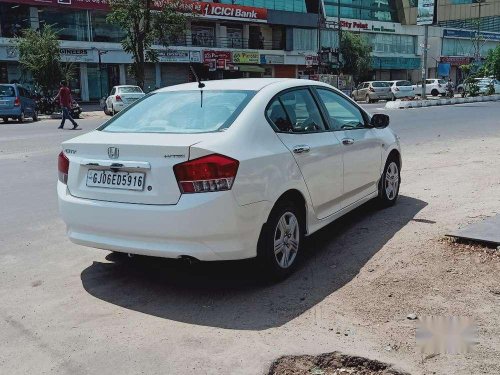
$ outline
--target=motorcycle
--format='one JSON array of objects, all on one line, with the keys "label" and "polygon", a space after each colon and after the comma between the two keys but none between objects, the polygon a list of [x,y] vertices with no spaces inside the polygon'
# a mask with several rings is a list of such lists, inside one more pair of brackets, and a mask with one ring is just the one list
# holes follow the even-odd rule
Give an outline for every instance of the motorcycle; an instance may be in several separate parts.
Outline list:
[{"label": "motorcycle", "polygon": [[454,87],[452,83],[447,83],[446,86],[446,91],[445,96],[449,98],[454,98],[455,93],[454,92]]},{"label": "motorcycle", "polygon": [[54,113],[56,109],[56,106],[54,102],[52,97],[46,96],[38,96],[36,100],[36,105],[39,113],[50,115]]}]

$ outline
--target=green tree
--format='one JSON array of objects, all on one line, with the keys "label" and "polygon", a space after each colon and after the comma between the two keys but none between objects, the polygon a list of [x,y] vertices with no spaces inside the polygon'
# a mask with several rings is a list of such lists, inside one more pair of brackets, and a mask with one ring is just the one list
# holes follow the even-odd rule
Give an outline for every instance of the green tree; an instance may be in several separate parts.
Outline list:
[{"label": "green tree", "polygon": [[342,70],[344,74],[349,74],[353,76],[355,82],[359,82],[359,79],[365,77],[372,70],[371,61],[371,55],[372,47],[362,35],[349,32],[343,32],[341,38],[341,44],[340,51],[343,62],[343,66]]},{"label": "green tree", "polygon": [[[183,34],[186,27],[186,22],[187,14],[179,11],[182,5],[180,1],[174,0],[168,0],[157,2],[150,0],[109,0],[111,11],[107,17],[107,21],[122,28],[125,33],[125,35],[121,42],[124,50],[132,55],[133,61],[131,68],[133,74],[139,86],[144,88],[145,76],[145,66],[146,62],[154,62],[158,61],[158,50],[152,48],[157,40],[166,48],[172,40]],[[162,4],[160,10],[155,6],[158,4]]]},{"label": "green tree", "polygon": [[51,26],[46,26],[41,30],[26,29],[22,31],[21,36],[15,38],[14,43],[19,52],[19,61],[23,76],[30,74],[35,83],[43,92],[48,93],[57,88],[62,79],[70,80],[73,70],[71,64],[62,65],[60,57],[60,45],[56,31]]},{"label": "green tree", "polygon": [[495,76],[495,78],[500,79],[500,46],[497,46],[496,48],[489,50],[487,56],[486,55],[486,60],[483,66],[483,71],[484,69],[485,76]]}]

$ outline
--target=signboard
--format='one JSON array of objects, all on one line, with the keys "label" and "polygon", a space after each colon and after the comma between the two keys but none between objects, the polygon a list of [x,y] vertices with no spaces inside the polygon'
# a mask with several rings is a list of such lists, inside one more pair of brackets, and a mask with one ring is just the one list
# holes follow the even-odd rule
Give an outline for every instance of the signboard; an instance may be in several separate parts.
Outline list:
[{"label": "signboard", "polygon": [[[267,9],[245,6],[206,2],[200,2],[187,0],[179,1],[179,12],[185,12],[194,13],[200,17],[205,18],[209,18],[235,20],[257,22],[267,22]],[[18,3],[32,5],[65,7],[71,9],[110,10],[109,3],[114,0],[16,0],[13,2]],[[157,10],[161,9],[165,3],[169,3],[169,0],[153,0],[153,8]],[[172,1],[175,3],[178,1]]]},{"label": "signboard", "polygon": [[435,0],[418,0],[417,17],[417,25],[432,25],[434,21]]},{"label": "signboard", "polygon": [[262,64],[275,65],[280,64],[284,64],[284,55],[260,54],[260,63]]},{"label": "signboard", "polygon": [[[471,39],[476,37],[477,33],[476,31],[468,30],[463,30],[445,29],[443,32],[443,37],[456,38],[462,38]],[[500,34],[488,32],[480,32],[480,36],[485,40],[500,41]]]},{"label": "signboard", "polygon": [[373,56],[372,59],[372,63],[371,65],[373,69],[419,69],[421,65],[421,58],[417,57],[377,57]]},{"label": "signboard", "polygon": [[260,61],[258,52],[238,51],[233,51],[232,53],[232,57],[233,63],[238,64],[259,64]]},{"label": "signboard", "polygon": [[451,56],[442,56],[439,60],[443,63],[448,63],[453,66],[457,66],[466,65],[472,62],[472,58],[471,57]]},{"label": "signboard", "polygon": [[161,62],[184,63],[190,63],[188,62],[197,63],[201,63],[201,53],[198,51],[179,50],[173,49],[167,49],[167,50],[159,52],[158,60]]},{"label": "signboard", "polygon": [[61,60],[67,62],[90,62],[94,61],[94,54],[87,49],[75,48],[60,48]]},{"label": "signboard", "polygon": [[[352,19],[340,19],[341,28],[344,30],[358,31],[375,32],[380,33],[378,32],[396,33],[396,25],[395,23],[365,20],[361,21]],[[338,22],[337,18],[328,17],[328,21],[327,25],[333,28],[337,28]]]},{"label": "signboard", "polygon": [[207,50],[203,50],[203,63],[208,65],[210,70],[220,69],[224,70],[228,69],[228,64],[230,64],[232,60],[232,55],[230,51],[223,51]]},{"label": "signboard", "polygon": [[317,55],[306,55],[305,58],[306,65],[307,67],[311,67],[314,65],[319,65],[319,59]]}]

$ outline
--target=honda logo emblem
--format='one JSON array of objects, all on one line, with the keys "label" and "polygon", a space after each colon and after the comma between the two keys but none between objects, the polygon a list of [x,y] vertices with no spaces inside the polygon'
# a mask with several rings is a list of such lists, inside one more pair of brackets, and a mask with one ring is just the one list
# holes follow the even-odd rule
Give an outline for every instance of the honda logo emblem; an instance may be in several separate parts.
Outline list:
[{"label": "honda logo emblem", "polygon": [[109,147],[108,150],[108,157],[111,159],[118,159],[119,157],[119,148],[115,147]]}]

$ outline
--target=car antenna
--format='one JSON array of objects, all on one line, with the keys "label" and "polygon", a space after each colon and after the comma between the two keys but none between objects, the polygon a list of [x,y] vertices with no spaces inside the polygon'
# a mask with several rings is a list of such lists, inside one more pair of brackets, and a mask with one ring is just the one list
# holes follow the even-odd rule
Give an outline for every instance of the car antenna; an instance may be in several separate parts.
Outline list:
[{"label": "car antenna", "polygon": [[206,85],[202,82],[201,81],[199,77],[195,71],[192,65],[190,65],[190,69],[196,79],[198,83],[198,88],[200,89],[201,101],[201,107],[203,107],[203,90],[202,90],[205,86]]}]

